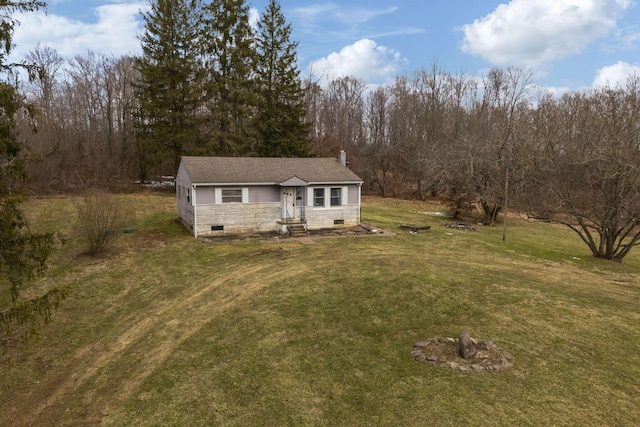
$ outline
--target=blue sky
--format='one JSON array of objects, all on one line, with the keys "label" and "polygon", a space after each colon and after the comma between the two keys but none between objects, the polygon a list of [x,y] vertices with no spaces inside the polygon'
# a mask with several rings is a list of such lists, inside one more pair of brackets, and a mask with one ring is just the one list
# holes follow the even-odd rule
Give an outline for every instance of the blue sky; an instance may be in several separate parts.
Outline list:
[{"label": "blue sky", "polygon": [[[375,85],[391,82],[394,77],[436,64],[450,72],[483,75],[492,67],[518,66],[531,69],[536,83],[559,93],[569,90],[589,89],[597,84],[616,84],[624,81],[629,74],[640,73],[640,6],[632,0],[386,0],[280,0],[283,12],[293,27],[293,39],[299,42],[298,57],[303,77],[311,75],[317,79],[352,75]],[[15,34],[16,47],[12,59],[19,59],[39,44],[56,49],[61,55],[69,57],[89,51],[117,55],[140,52],[137,36],[142,30],[139,11],[148,7],[148,0],[48,0],[47,12],[23,16]],[[265,9],[269,0],[249,0],[254,18]]]}]

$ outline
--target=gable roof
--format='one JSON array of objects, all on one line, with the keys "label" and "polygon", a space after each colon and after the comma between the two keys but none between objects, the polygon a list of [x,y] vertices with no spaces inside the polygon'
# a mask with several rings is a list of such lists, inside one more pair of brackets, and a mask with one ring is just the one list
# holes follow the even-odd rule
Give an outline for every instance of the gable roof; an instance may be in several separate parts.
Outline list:
[{"label": "gable roof", "polygon": [[294,177],[311,184],[316,183],[360,183],[364,182],[357,175],[334,158],[279,158],[257,157],[207,157],[183,156],[181,160],[193,184],[235,184],[239,183],[248,184],[280,184]]}]

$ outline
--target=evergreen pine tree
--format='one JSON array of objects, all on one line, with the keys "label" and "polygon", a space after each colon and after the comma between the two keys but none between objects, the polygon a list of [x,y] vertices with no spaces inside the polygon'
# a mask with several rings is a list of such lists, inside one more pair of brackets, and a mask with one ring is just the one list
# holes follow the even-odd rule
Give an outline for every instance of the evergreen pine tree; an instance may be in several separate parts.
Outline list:
[{"label": "evergreen pine tree", "polygon": [[16,22],[11,16],[16,12],[32,12],[44,6],[44,2],[36,1],[7,2],[0,3],[0,89],[0,337],[2,346],[12,337],[28,338],[41,323],[49,320],[51,312],[67,294],[67,289],[54,287],[38,295],[31,295],[27,298],[23,298],[24,287],[29,280],[44,272],[47,261],[54,247],[54,233],[32,233],[20,205],[26,200],[24,185],[26,177],[24,147],[16,133],[16,117],[30,111],[30,107],[23,102],[23,98],[7,76],[14,71],[11,65],[5,63],[12,47],[13,28]]},{"label": "evergreen pine tree", "polygon": [[202,98],[201,75],[197,55],[197,43],[201,5],[199,0],[156,0],[151,2],[149,12],[142,14],[145,25],[145,31],[140,38],[142,46],[142,56],[136,60],[139,77],[135,87],[136,98],[138,103],[137,132],[140,160],[140,179],[145,180],[150,171],[168,161],[174,174],[177,169],[181,155],[195,153],[198,145],[200,120],[198,113]]},{"label": "evergreen pine tree", "polygon": [[297,43],[290,40],[292,30],[291,25],[287,23],[277,0],[270,0],[268,5],[258,24],[257,48],[258,52],[256,70],[259,95],[259,106],[255,123],[259,138],[258,153],[263,156],[286,157],[294,156],[299,157],[310,156],[309,134],[310,126],[305,120],[306,112],[304,101],[304,94],[297,64]]},{"label": "evergreen pine tree", "polygon": [[253,78],[253,69],[255,58],[255,50],[253,44],[253,31],[249,23],[249,9],[242,0],[214,0],[204,7],[204,24],[201,44],[204,64],[207,71],[206,97],[209,116],[210,138],[214,145],[211,154],[222,155],[246,155],[252,151],[255,139],[254,133],[250,127],[255,103],[255,92]]}]

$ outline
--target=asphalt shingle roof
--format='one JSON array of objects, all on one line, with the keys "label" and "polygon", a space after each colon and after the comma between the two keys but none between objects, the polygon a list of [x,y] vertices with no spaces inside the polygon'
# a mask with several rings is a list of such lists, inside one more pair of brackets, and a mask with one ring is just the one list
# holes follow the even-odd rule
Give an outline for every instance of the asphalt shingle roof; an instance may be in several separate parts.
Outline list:
[{"label": "asphalt shingle roof", "polygon": [[192,183],[230,184],[235,183],[281,183],[293,177],[297,177],[309,183],[331,183],[362,182],[361,178],[334,158],[277,158],[255,157],[205,157],[183,156],[182,161],[188,173]]}]

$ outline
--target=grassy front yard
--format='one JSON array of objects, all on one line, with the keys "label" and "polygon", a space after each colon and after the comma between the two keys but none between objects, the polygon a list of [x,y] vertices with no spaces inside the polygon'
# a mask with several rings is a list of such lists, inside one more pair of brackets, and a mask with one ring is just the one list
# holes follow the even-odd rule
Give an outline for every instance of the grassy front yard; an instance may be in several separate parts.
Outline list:
[{"label": "grassy front yard", "polygon": [[[3,354],[0,387],[0,425],[227,426],[331,425],[342,426],[390,425],[640,425],[640,247],[620,264],[593,259],[570,229],[511,219],[507,242],[501,242],[501,228],[480,227],[476,233],[444,228],[447,218],[433,214],[443,208],[432,204],[365,197],[361,216],[367,222],[395,232],[395,236],[324,238],[307,245],[291,239],[208,242],[193,239],[175,220],[174,197],[147,193],[123,196],[123,201],[137,208],[133,234],[125,234],[107,257],[86,257],[73,233],[71,200],[64,198],[31,200],[26,207],[35,227],[58,227],[71,239],[55,256],[43,283],[71,284],[73,290],[39,340],[26,349]],[[514,368],[496,373],[460,372],[417,363],[411,359],[412,343],[434,336],[457,336],[464,331],[506,348],[515,358]],[[398,227],[405,222],[431,224],[431,230],[412,235]]]}]

